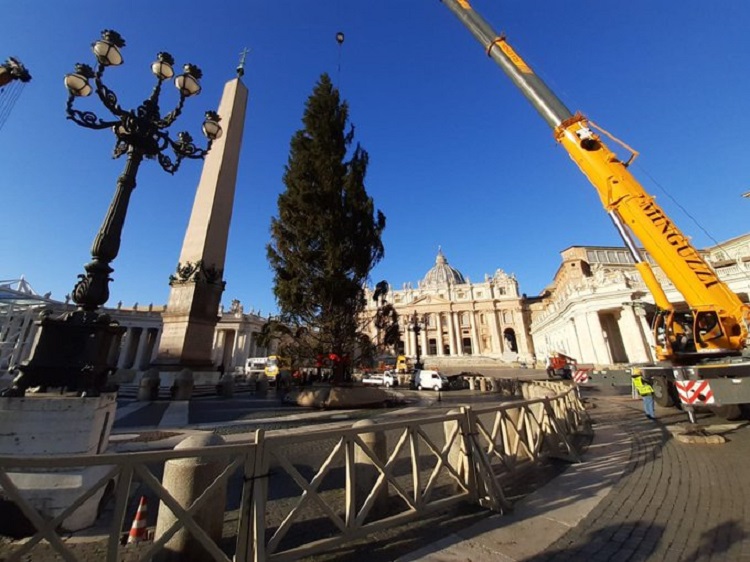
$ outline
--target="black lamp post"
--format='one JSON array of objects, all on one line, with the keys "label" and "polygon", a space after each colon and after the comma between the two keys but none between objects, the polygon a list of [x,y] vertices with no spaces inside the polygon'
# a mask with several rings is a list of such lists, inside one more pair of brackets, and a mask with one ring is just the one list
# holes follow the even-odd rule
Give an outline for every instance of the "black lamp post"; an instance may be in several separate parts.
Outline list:
[{"label": "black lamp post", "polygon": [[409,318],[408,329],[413,332],[414,332],[416,341],[416,360],[415,369],[422,369],[422,366],[420,356],[420,350],[419,335],[425,326],[424,317],[419,315],[415,311]]},{"label": "black lamp post", "polygon": [[[137,171],[144,158],[155,159],[166,172],[175,174],[183,159],[202,159],[222,133],[218,115],[212,111],[207,112],[202,131],[209,140],[205,149],[197,148],[188,132],[179,132],[175,141],[166,131],[181,114],[185,100],[199,93],[202,74],[199,68],[191,64],[184,65],[183,73],[174,78],[180,100],[172,111],[162,116],[158,105],[162,84],[174,76],[174,58],[166,52],[159,53],[151,69],[157,81],[148,99],[134,110],[120,108],[117,97],[101,80],[107,67],[121,65],[123,60],[120,50],[126,45],[124,39],[115,31],[105,30],[92,47],[98,63],[95,71],[87,64],[76,64],[74,72],[65,76],[65,85],[69,92],[66,108],[68,118],[80,126],[92,129],[111,129],[116,137],[114,158],[126,155],[125,169],[117,181],[115,194],[91,249],[92,261],[84,266],[85,274],[80,274],[71,296],[77,306],[76,310],[54,320],[48,316],[41,320],[41,332],[33,357],[20,367],[22,373],[15,379],[11,394],[22,395],[29,386],[62,387],[90,395],[98,393],[106,383],[107,376],[113,369],[107,361],[122,329],[106,315],[96,311],[109,299],[110,264],[119,252],[122,231],[131,194],[136,185]],[[92,112],[73,109],[74,98],[87,96],[94,92],[115,119],[103,120]],[[171,148],[174,159],[164,152]],[[89,82],[93,78],[94,88]]]}]

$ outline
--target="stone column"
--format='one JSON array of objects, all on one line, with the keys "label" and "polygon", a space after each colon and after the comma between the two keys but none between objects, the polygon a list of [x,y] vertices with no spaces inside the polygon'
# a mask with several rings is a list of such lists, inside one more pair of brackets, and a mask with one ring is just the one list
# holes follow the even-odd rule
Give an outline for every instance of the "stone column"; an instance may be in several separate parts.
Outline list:
[{"label": "stone column", "polygon": [[618,324],[623,340],[623,344],[628,357],[629,362],[641,363],[648,362],[650,358],[640,323],[637,318],[632,305],[629,304],[622,307]]},{"label": "stone column", "polygon": [[133,328],[127,327],[125,333],[122,338],[121,342],[120,353],[117,363],[117,368],[125,368],[125,364],[128,359],[130,345],[130,341],[133,333]]},{"label": "stone column", "polygon": [[570,348],[573,355],[581,362],[585,362],[580,339],[578,335],[578,331],[574,319],[571,319],[567,322],[566,331],[569,335],[568,340],[570,344]]},{"label": "stone column", "polygon": [[490,314],[491,314],[489,319],[490,329],[492,340],[492,344],[491,349],[493,354],[502,355],[503,351],[503,344],[502,339],[499,334],[500,334],[498,323],[498,311],[493,309]]},{"label": "stone column", "polygon": [[646,344],[647,354],[649,358],[648,361],[653,362],[657,360],[654,354],[655,341],[653,332],[651,326],[650,326],[646,317],[646,310],[640,307],[635,309],[636,317],[640,326],[641,332],[644,336]]},{"label": "stone column", "polygon": [[148,332],[146,328],[141,328],[141,332],[139,337],[134,360],[133,368],[137,370],[142,370],[144,367],[144,363],[146,348],[148,337]]},{"label": "stone column", "polygon": [[463,350],[462,335],[460,317],[460,312],[454,312],[452,318],[454,325],[455,329],[456,355],[460,356],[464,356]]},{"label": "stone column", "polygon": [[442,316],[440,312],[436,312],[435,315],[437,332],[436,339],[436,349],[438,357],[444,355],[442,335]]},{"label": "stone column", "polygon": [[586,322],[593,346],[593,350],[595,357],[595,363],[602,364],[611,364],[611,358],[610,351],[604,337],[601,323],[597,311],[586,312]]},{"label": "stone column", "polygon": [[455,341],[455,327],[453,317],[453,312],[451,311],[447,313],[447,323],[449,350],[450,356],[456,356],[457,354],[456,346]]},{"label": "stone column", "polygon": [[[577,358],[580,362],[591,363],[598,363],[597,356],[594,350],[594,345],[590,328],[587,322],[587,316],[585,313],[574,316],[574,320],[575,330],[577,335],[581,352],[581,356]],[[596,324],[600,333],[601,328],[597,317]]]},{"label": "stone column", "polygon": [[232,361],[233,367],[244,363],[242,358],[243,350],[241,343],[242,336],[239,327],[235,331],[235,337],[232,356]]},{"label": "stone column", "polygon": [[481,355],[482,352],[477,331],[475,313],[473,310],[469,312],[470,327],[470,331],[472,344],[472,355]]},{"label": "stone column", "polygon": [[426,325],[420,332],[421,342],[422,356],[429,356],[429,349],[427,344],[428,336],[428,330]]}]

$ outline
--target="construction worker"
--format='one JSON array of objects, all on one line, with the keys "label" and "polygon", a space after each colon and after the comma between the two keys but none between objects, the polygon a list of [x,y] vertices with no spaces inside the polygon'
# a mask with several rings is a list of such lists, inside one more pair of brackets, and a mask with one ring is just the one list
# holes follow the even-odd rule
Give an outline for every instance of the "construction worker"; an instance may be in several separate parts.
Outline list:
[{"label": "construction worker", "polygon": [[643,401],[644,412],[649,419],[655,419],[654,400],[654,389],[642,375],[639,369],[633,369],[631,377],[633,386],[641,397]]}]

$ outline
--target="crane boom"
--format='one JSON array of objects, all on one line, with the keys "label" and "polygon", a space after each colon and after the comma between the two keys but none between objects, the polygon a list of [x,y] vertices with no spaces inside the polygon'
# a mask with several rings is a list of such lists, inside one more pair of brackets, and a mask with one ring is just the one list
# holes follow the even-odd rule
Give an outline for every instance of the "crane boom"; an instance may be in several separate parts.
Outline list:
[{"label": "crane boom", "polygon": [[[442,0],[482,45],[488,54],[508,76],[552,129],[554,136],[596,189],[603,205],[620,233],[657,305],[667,312],[662,325],[673,340],[685,330],[678,326],[669,301],[661,285],[629,236],[630,230],[685,299],[693,314],[693,326],[689,329],[698,335],[700,322],[710,327],[696,340],[696,354],[728,355],[739,354],[747,343],[750,308],[722,281],[687,238],[627,169],[628,162],[623,163],[592,129],[591,122],[580,113],[573,114],[511,46],[505,37],[497,34],[487,22],[473,10],[468,0]],[[662,359],[674,359],[673,346],[668,343],[657,347],[657,355]]]}]

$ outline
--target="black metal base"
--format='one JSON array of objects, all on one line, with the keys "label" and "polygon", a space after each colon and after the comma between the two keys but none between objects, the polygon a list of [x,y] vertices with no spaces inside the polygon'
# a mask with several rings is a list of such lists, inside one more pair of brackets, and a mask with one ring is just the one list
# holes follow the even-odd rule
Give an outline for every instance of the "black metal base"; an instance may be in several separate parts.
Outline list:
[{"label": "black metal base", "polygon": [[32,358],[19,366],[21,374],[13,380],[13,386],[3,391],[2,396],[23,396],[29,387],[56,388],[66,391],[78,392],[82,396],[96,396],[106,390],[108,376],[116,370],[115,366],[109,364],[110,352],[126,329],[105,314],[77,310],[57,318],[51,318],[48,312],[37,323],[41,331]]}]

